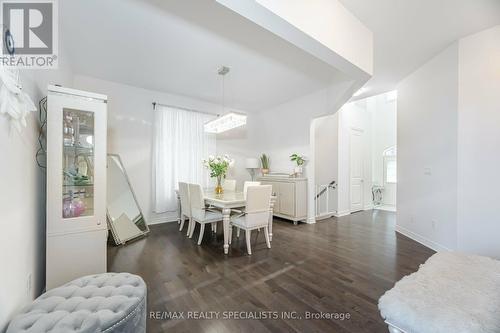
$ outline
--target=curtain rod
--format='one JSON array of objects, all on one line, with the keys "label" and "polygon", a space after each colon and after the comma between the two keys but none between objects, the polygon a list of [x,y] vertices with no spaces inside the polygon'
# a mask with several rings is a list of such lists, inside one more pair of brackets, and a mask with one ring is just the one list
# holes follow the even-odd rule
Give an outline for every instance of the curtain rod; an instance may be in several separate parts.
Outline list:
[{"label": "curtain rod", "polygon": [[156,109],[156,105],[164,106],[167,107],[174,108],[186,111],[201,113],[218,117],[221,115],[217,114],[201,111],[178,106],[154,102],[152,103],[154,111]]}]

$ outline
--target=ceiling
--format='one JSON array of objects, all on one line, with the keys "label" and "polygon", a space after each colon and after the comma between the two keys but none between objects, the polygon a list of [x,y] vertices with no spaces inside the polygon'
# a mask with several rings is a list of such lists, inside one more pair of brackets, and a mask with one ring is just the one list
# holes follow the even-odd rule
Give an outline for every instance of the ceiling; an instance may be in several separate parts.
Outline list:
[{"label": "ceiling", "polygon": [[153,90],[178,94],[220,104],[222,92],[221,80],[217,73],[218,66],[228,65],[232,70],[226,77],[226,106],[247,111],[259,111],[319,90],[343,78],[342,74],[330,66],[211,0],[185,0],[181,1],[141,0],[60,0],[60,24],[61,46],[69,56],[71,66],[75,73]]},{"label": "ceiling", "polygon": [[374,74],[372,78],[365,86],[367,91],[354,99],[358,99],[396,89],[397,83],[456,40],[500,23],[500,0],[351,0],[339,0],[343,5],[372,31],[374,35]]}]

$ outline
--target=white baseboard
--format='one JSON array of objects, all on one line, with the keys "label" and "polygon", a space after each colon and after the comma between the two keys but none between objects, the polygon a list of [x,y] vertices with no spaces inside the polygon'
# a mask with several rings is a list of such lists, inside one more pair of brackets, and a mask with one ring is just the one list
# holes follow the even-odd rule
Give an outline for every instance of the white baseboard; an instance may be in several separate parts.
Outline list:
[{"label": "white baseboard", "polygon": [[158,213],[153,213],[149,220],[147,221],[148,225],[152,225],[165,223],[176,222],[178,221],[178,213],[176,212],[166,212],[168,213],[156,214]]},{"label": "white baseboard", "polygon": [[370,210],[374,209],[374,205],[372,204],[368,205],[364,207],[365,212],[366,210]]},{"label": "white baseboard", "polygon": [[330,218],[336,214],[333,213],[327,213],[329,214],[325,214],[316,216],[315,220],[318,221]]},{"label": "white baseboard", "polygon": [[315,224],[316,222],[316,218],[314,217],[310,217],[306,219],[306,223],[309,224]]},{"label": "white baseboard", "polygon": [[336,217],[341,217],[346,216],[351,214],[352,213],[348,210],[344,210],[346,211],[341,211],[337,212],[334,214],[332,215]]},{"label": "white baseboard", "polygon": [[405,228],[398,225],[396,225],[395,230],[397,232],[433,250],[437,252],[447,251],[451,251],[450,249],[427,238],[413,232]]},{"label": "white baseboard", "polygon": [[155,225],[167,223],[171,223],[179,221],[177,219],[173,220],[168,219],[167,221],[167,219],[163,219],[159,220],[160,219],[155,219],[151,221],[147,224],[150,225]]},{"label": "white baseboard", "polygon": [[396,212],[397,210],[396,206],[392,205],[378,205],[380,206],[375,206],[374,209],[386,211],[392,212]]}]

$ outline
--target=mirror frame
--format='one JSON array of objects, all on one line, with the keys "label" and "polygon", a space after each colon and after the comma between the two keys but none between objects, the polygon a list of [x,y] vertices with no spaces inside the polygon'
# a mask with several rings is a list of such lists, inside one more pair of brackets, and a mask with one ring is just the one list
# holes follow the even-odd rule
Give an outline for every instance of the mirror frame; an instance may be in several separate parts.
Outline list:
[{"label": "mirror frame", "polygon": [[[142,237],[147,236],[150,232],[149,226],[147,221],[139,204],[136,196],[123,163],[119,154],[114,154],[108,153],[106,161],[106,169],[108,169],[108,157],[115,157],[118,161],[122,170],[135,202],[144,222],[146,229],[143,233],[123,240],[119,238],[114,230],[111,218],[109,214],[107,200],[106,201],[106,212],[108,227],[111,232],[114,241],[116,245],[123,245],[132,240]],[[106,187],[109,185],[106,181]]]}]

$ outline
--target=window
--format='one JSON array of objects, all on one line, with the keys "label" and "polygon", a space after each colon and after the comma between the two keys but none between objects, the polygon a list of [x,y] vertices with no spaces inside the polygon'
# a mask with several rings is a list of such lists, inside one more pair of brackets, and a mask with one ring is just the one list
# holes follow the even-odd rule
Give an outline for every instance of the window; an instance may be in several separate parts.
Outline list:
[{"label": "window", "polygon": [[384,149],[383,156],[386,157],[396,157],[397,153],[397,147],[395,146],[391,146],[393,147],[390,147],[385,150]]},{"label": "window", "polygon": [[391,158],[390,160],[389,157],[386,161],[385,175],[386,183],[397,183],[397,163],[395,158]]},{"label": "window", "polygon": [[153,209],[155,213],[174,212],[178,207],[177,196],[175,192],[179,181],[194,183],[207,187],[209,183],[208,174],[201,161],[205,158],[216,153],[216,141],[215,134],[211,134],[204,131],[204,124],[214,118],[214,116],[161,105],[157,104],[154,113],[155,119],[153,161],[153,186],[154,204]]},{"label": "window", "polygon": [[384,174],[385,182],[388,183],[397,183],[397,161],[396,157],[397,153],[397,149],[396,146],[392,146],[384,151],[383,153],[384,161]]}]

